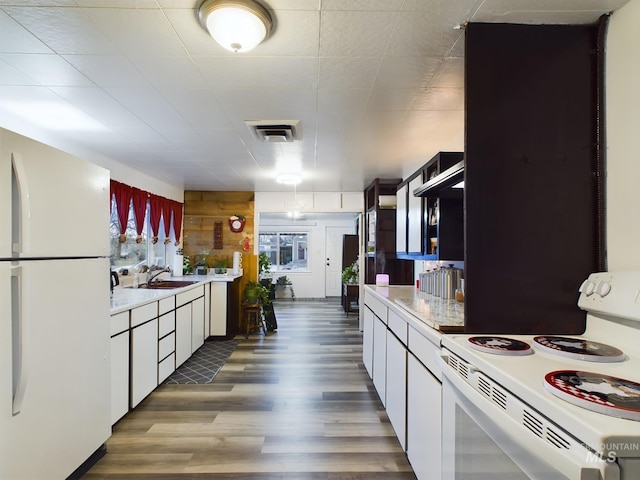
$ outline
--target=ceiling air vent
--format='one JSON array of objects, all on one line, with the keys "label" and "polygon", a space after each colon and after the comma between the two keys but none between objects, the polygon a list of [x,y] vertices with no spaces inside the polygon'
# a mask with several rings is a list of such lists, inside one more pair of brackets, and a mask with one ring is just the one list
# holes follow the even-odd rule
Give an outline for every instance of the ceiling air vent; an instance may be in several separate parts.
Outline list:
[{"label": "ceiling air vent", "polygon": [[302,138],[299,120],[280,120],[278,121],[244,121],[250,130],[259,141],[272,143],[291,142]]}]

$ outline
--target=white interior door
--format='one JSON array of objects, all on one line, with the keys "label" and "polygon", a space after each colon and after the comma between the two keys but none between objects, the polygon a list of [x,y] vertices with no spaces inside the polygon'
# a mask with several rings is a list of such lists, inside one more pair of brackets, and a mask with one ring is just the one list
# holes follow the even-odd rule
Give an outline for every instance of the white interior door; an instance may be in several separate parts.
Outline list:
[{"label": "white interior door", "polygon": [[349,227],[326,227],[325,234],[325,249],[326,253],[325,260],[325,296],[329,297],[341,295],[342,252],[343,239],[343,235],[353,233],[353,228]]}]

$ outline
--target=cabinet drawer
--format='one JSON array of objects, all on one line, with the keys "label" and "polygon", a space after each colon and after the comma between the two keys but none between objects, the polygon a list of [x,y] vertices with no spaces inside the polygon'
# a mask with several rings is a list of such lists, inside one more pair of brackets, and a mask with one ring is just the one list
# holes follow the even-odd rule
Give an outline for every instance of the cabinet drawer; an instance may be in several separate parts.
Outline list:
[{"label": "cabinet drawer", "polygon": [[437,354],[440,352],[440,347],[426,338],[413,328],[409,326],[409,332],[408,345],[411,352],[422,364],[428,368],[433,375],[435,377],[442,382],[442,373],[436,359]]},{"label": "cabinet drawer", "polygon": [[158,350],[158,359],[159,361],[163,359],[175,351],[175,333],[173,333],[163,338],[159,341]]},{"label": "cabinet drawer", "polygon": [[132,328],[148,321],[154,318],[157,318],[158,312],[158,302],[153,302],[148,304],[135,308],[131,310],[131,326]]},{"label": "cabinet drawer", "polygon": [[160,299],[158,303],[158,315],[162,315],[172,310],[175,310],[175,296],[172,295],[171,297]]},{"label": "cabinet drawer", "polygon": [[365,305],[369,307],[375,314],[379,318],[387,325],[387,312],[388,308],[384,303],[376,298],[369,292],[365,290]]},{"label": "cabinet drawer", "polygon": [[129,329],[129,311],[125,311],[111,316],[110,323],[110,334],[112,337]]},{"label": "cabinet drawer", "polygon": [[200,286],[177,294],[176,297],[176,307],[178,307],[190,302],[191,302],[197,298],[204,296],[204,286]]},{"label": "cabinet drawer", "polygon": [[158,338],[163,338],[169,333],[175,331],[175,311],[173,311],[161,316],[159,319],[159,325]]},{"label": "cabinet drawer", "polygon": [[158,364],[158,384],[160,384],[170,376],[175,370],[175,353],[173,353]]},{"label": "cabinet drawer", "polygon": [[388,314],[388,327],[400,340],[406,347],[408,338],[408,325],[404,318],[392,309],[389,309]]}]

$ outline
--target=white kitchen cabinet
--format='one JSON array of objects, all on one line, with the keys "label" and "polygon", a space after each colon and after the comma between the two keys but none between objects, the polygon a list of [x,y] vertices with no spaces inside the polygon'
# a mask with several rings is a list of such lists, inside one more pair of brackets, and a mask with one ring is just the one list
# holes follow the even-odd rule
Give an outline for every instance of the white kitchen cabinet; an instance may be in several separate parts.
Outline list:
[{"label": "white kitchen cabinet", "polygon": [[374,320],[375,316],[373,312],[365,305],[363,317],[363,363],[370,377],[373,378],[373,338]]},{"label": "white kitchen cabinet", "polygon": [[406,450],[406,413],[407,391],[407,350],[404,344],[389,330],[387,331],[386,350],[387,359],[386,364],[386,411],[398,439],[403,449]]},{"label": "white kitchen cabinet", "polygon": [[209,322],[209,336],[227,336],[227,313],[228,309],[227,300],[227,289],[231,286],[224,282],[210,282],[210,304],[209,313],[210,317]]},{"label": "white kitchen cabinet", "polygon": [[158,319],[156,318],[131,329],[131,407],[133,408],[139,404],[143,399],[157,387],[158,383]]},{"label": "white kitchen cabinet", "polygon": [[384,406],[386,407],[386,355],[387,351],[386,347],[387,333],[387,326],[381,319],[374,315],[373,342],[373,383]]},{"label": "white kitchen cabinet", "polygon": [[189,303],[176,309],[176,345],[175,356],[176,368],[183,364],[191,355],[192,352],[191,347],[192,337],[191,304]]},{"label": "white kitchen cabinet", "polygon": [[407,455],[418,480],[428,480],[441,478],[441,409],[442,405],[441,396],[442,385],[435,376],[411,354],[409,354],[407,372]]},{"label": "white kitchen cabinet", "polygon": [[129,369],[130,365],[129,348],[130,337],[129,324],[129,311],[125,311],[111,316],[110,365],[111,391],[111,424],[114,424],[128,412],[129,408]]},{"label": "white kitchen cabinet", "polygon": [[192,333],[191,348],[191,353],[195,352],[199,348],[204,344],[205,334],[205,299],[204,296],[194,300],[191,304],[192,312],[191,311],[192,316],[191,320],[192,324],[191,333]]}]

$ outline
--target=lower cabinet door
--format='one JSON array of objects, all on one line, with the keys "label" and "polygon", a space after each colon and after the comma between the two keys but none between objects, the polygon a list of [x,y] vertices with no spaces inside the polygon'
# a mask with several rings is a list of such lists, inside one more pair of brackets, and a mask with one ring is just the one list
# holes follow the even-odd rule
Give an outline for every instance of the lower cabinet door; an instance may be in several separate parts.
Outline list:
[{"label": "lower cabinet door", "polygon": [[418,480],[428,480],[441,478],[441,429],[442,384],[413,355],[409,353],[407,370],[408,374],[407,397],[407,455]]},{"label": "lower cabinet door", "polygon": [[130,332],[127,330],[111,338],[110,342],[111,352],[111,424],[114,424],[128,412],[129,408],[129,350]]},{"label": "lower cabinet door", "polygon": [[192,326],[191,333],[192,331],[191,353],[195,352],[199,348],[204,344],[205,332],[205,297],[196,298],[191,304],[192,308]]},{"label": "lower cabinet door", "polygon": [[392,332],[387,331],[387,342],[386,349],[387,353],[386,374],[386,411],[398,439],[403,449],[406,450],[406,422],[407,364],[407,350],[403,343],[399,341]]},{"label": "lower cabinet door", "polygon": [[365,304],[363,319],[363,363],[370,377],[373,378],[373,344],[374,314]]},{"label": "lower cabinet door", "polygon": [[157,369],[158,367],[158,320],[157,318],[136,327],[131,330],[131,405],[132,409],[139,404],[143,399],[157,387],[158,383]]},{"label": "lower cabinet door", "polygon": [[192,331],[191,304],[189,303],[176,309],[176,353],[175,366],[176,368],[183,364],[192,354]]},{"label": "lower cabinet door", "polygon": [[386,336],[387,328],[385,323],[381,319],[374,315],[373,327],[373,383],[380,398],[384,406],[386,407]]}]

